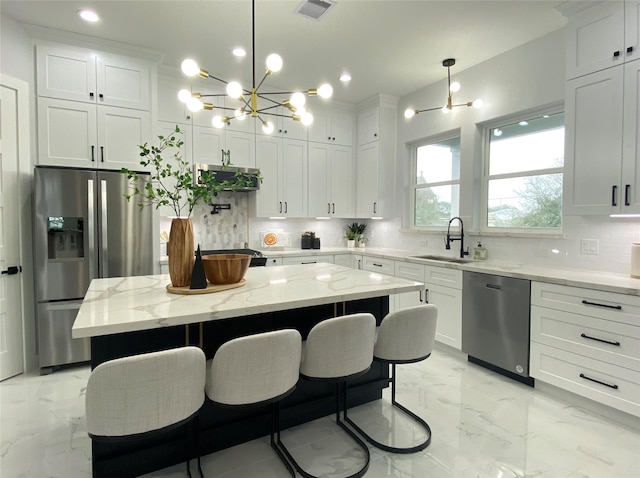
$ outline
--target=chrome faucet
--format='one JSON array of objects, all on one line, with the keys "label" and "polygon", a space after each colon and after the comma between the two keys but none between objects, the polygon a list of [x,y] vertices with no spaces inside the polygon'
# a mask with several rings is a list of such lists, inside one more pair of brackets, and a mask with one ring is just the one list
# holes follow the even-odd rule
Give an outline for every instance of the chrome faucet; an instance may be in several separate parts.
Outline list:
[{"label": "chrome faucet", "polygon": [[[465,252],[464,245],[464,227],[462,219],[459,217],[453,217],[449,222],[449,223],[445,240],[445,248],[450,251],[451,247],[451,243],[455,241],[460,241],[460,258],[464,258],[465,255],[469,255],[468,247]],[[460,234],[452,236],[450,232],[451,224],[456,218],[460,224]]]}]

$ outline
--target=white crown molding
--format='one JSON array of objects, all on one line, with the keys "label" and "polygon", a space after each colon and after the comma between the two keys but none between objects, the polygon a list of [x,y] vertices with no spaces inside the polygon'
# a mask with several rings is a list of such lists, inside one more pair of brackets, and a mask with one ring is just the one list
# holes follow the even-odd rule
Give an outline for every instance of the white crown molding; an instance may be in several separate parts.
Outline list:
[{"label": "white crown molding", "polygon": [[31,24],[21,23],[21,25],[32,39],[67,44],[84,48],[91,48],[115,54],[138,58],[152,62],[156,64],[161,64],[164,56],[163,52],[149,49],[138,46],[76,33]]}]

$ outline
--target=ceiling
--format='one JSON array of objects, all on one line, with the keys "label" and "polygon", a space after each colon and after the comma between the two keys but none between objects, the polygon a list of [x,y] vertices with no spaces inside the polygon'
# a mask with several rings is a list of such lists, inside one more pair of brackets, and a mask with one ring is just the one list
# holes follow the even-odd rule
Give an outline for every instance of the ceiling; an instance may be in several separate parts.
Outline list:
[{"label": "ceiling", "polygon": [[[265,84],[290,91],[318,87],[323,81],[333,84],[335,100],[356,103],[379,93],[401,97],[447,77],[441,60],[451,57],[457,59],[451,75],[564,26],[567,21],[555,8],[560,1],[534,0],[408,1],[340,0],[318,21],[294,13],[302,0],[257,0],[255,8],[255,54],[257,82],[263,74],[266,55],[278,52],[284,60],[283,70],[269,78]],[[50,0],[46,1],[1,0],[0,13],[20,22],[48,27],[140,46],[163,53],[163,64],[177,69],[184,58],[191,57],[213,75],[229,81],[238,80],[248,86],[251,82],[251,0],[81,1]],[[95,9],[103,17],[98,24],[88,24],[76,17],[76,11],[88,7]],[[231,49],[240,44],[249,53],[242,61],[232,56]],[[342,71],[348,71],[353,79],[346,87],[338,79]]]}]

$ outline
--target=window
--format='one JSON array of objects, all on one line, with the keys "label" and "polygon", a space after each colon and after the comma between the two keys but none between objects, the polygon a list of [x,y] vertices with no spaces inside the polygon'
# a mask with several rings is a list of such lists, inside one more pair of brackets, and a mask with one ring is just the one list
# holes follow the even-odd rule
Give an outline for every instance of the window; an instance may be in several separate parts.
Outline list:
[{"label": "window", "polygon": [[549,230],[558,231],[562,224],[562,192],[564,157],[564,113],[544,114],[544,115],[489,129],[489,149],[484,178],[486,202],[484,224],[485,228],[491,230],[505,229],[526,231],[541,230]]},{"label": "window", "polygon": [[415,146],[414,153],[412,188],[413,208],[414,213],[413,222],[413,227],[431,227],[446,226],[451,218],[458,215],[459,203],[460,171],[460,136]]}]

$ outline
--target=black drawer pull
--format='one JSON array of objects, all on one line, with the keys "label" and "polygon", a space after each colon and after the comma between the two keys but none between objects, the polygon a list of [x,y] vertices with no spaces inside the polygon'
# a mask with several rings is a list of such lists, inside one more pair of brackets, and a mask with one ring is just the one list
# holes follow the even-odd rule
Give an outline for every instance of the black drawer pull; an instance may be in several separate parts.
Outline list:
[{"label": "black drawer pull", "polygon": [[626,52],[628,53],[632,53],[634,49],[634,47],[633,46],[629,46],[628,48],[627,46]]},{"label": "black drawer pull", "polygon": [[631,185],[630,184],[626,184],[625,187],[625,206],[629,206],[630,204],[630,189]]},{"label": "black drawer pull", "polygon": [[95,161],[95,147],[93,144],[91,147],[91,161]]},{"label": "black drawer pull", "polygon": [[620,55],[620,51],[618,50],[619,51],[614,51],[613,56],[615,58],[619,57]]},{"label": "black drawer pull", "polygon": [[383,267],[383,265],[378,263],[374,263],[371,265],[378,267]]},{"label": "black drawer pull", "polygon": [[621,344],[620,342],[616,341],[614,342],[594,337],[589,336],[583,333],[581,333],[581,337],[592,340],[612,345],[616,346],[620,346]]},{"label": "black drawer pull", "polygon": [[611,206],[617,206],[617,185],[613,185],[612,187]]},{"label": "black drawer pull", "polygon": [[316,261],[305,261],[301,262],[301,264],[314,264],[318,262]]},{"label": "black drawer pull", "polygon": [[600,381],[596,379],[591,378],[581,373],[580,376],[581,378],[600,384],[616,390],[619,388],[618,385],[614,384],[610,384]]},{"label": "black drawer pull", "polygon": [[592,302],[586,300],[582,300],[582,304],[596,306],[600,307],[613,309],[618,310],[622,310],[622,306],[618,305],[614,306],[613,305],[603,304]]}]

